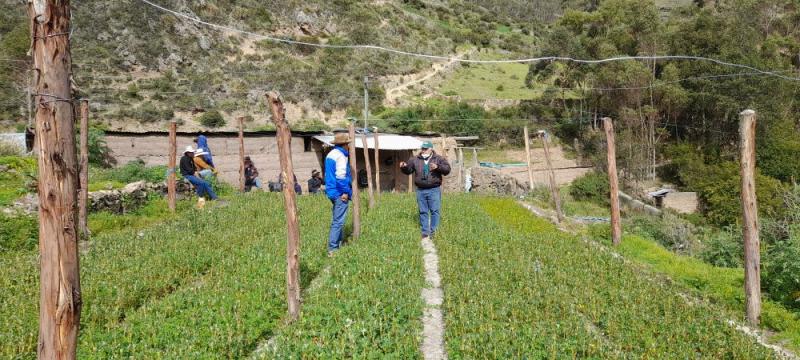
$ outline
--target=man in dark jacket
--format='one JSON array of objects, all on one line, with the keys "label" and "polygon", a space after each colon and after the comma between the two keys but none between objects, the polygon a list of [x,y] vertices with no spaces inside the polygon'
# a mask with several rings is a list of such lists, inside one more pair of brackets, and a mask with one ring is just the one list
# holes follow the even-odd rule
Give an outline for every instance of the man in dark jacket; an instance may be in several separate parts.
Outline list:
[{"label": "man in dark jacket", "polygon": [[195,175],[196,171],[194,159],[194,150],[191,145],[186,147],[183,157],[181,158],[179,166],[181,175],[195,186],[196,192],[199,197],[208,196],[210,200],[217,200],[217,196],[214,192],[210,184],[210,183]]},{"label": "man in dark jacket", "polygon": [[417,188],[416,192],[418,205],[419,209],[421,230],[423,238],[433,236],[437,229],[440,221],[441,195],[442,176],[448,175],[451,170],[450,164],[445,159],[434,152],[432,143],[427,141],[422,144],[422,149],[419,155],[411,158],[406,162],[400,162],[400,168],[403,173],[407,175],[414,174],[414,182]]}]

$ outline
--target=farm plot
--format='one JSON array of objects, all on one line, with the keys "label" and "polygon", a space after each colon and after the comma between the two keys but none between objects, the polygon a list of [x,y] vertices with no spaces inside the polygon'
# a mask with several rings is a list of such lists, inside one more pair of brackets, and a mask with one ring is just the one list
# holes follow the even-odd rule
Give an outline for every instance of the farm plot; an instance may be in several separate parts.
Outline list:
[{"label": "farm plot", "polygon": [[725,323],[718,308],[704,305],[693,305],[679,295],[681,290],[677,286],[653,283],[620,260],[590,247],[574,237],[561,233],[546,221],[534,217],[511,200],[447,197],[444,202],[446,219],[436,243],[439,250],[444,289],[447,350],[451,358],[608,358],[719,358],[742,359],[770,358],[775,356]]},{"label": "farm plot", "polygon": [[416,220],[416,205],[411,197],[384,194],[378,208],[365,213],[361,238],[356,242],[341,249],[333,259],[327,273],[323,274],[317,287],[305,297],[300,321],[279,331],[272,345],[259,355],[263,358],[300,358],[314,359],[351,358],[386,358],[411,359],[420,357],[422,303],[420,292],[424,284],[422,257]]},{"label": "farm plot", "polygon": [[[251,194],[246,202],[237,197],[227,208],[188,212],[183,219],[138,231],[111,233],[94,238],[91,249],[81,257],[83,305],[79,358],[141,357],[192,358],[215,354],[226,357],[238,357],[250,353],[260,339],[268,336],[285,313],[285,229],[281,199],[273,194]],[[0,310],[4,331],[0,332],[0,358],[35,358],[37,324],[38,283],[35,254],[3,255],[0,266]],[[327,231],[328,207],[321,197],[302,197],[299,202],[304,243],[302,281],[307,287],[311,276],[320,271],[325,251],[323,239]]]}]

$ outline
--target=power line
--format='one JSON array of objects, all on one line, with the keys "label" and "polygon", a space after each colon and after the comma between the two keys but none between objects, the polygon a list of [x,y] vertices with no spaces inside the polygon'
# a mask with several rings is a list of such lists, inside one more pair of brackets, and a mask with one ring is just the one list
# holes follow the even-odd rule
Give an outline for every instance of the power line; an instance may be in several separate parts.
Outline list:
[{"label": "power line", "polygon": [[401,55],[436,60],[470,63],[489,64],[516,63],[527,63],[551,61],[559,61],[583,64],[600,64],[620,61],[643,60],[687,60],[708,62],[723,66],[745,69],[762,74],[792,81],[800,81],[800,78],[781,75],[773,71],[763,70],[747,65],[729,62],[707,57],[687,55],[652,55],[620,56],[602,59],[579,59],[561,56],[552,56],[516,59],[482,60],[465,59],[448,56],[417,53],[376,45],[336,45],[312,43],[274,37],[243,30],[228,26],[208,22],[164,7],[147,0],[137,0],[150,6],[178,17],[219,30],[224,30],[275,42],[292,45],[299,45],[330,49],[359,49],[381,51]]}]

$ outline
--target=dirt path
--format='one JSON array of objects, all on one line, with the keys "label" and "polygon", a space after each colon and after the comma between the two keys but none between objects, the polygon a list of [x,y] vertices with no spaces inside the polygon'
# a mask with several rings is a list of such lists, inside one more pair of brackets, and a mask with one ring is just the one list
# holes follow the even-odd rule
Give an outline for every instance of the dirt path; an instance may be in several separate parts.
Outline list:
[{"label": "dirt path", "polygon": [[[558,186],[569,184],[577,178],[591,171],[591,167],[582,167],[577,164],[576,160],[566,158],[562,146],[555,146],[550,149],[551,160],[555,175],[556,182]],[[535,184],[544,185],[549,185],[549,176],[544,155],[544,150],[540,148],[531,149],[531,154],[534,182]],[[502,168],[501,173],[512,176],[526,184],[528,183],[528,176],[526,167]],[[517,161],[524,162],[525,158],[524,150],[512,150],[508,152],[508,157]]]},{"label": "dirt path", "polygon": [[446,62],[433,64],[431,70],[413,75],[411,79],[396,86],[386,90],[384,104],[389,105],[397,104],[399,98],[405,95],[407,90],[414,85],[422,83],[450,69],[457,63],[457,59],[460,59],[470,52],[461,52]]},{"label": "dirt path", "polygon": [[444,344],[444,324],[443,313],[441,307],[443,303],[443,291],[441,288],[441,278],[438,269],[438,256],[435,246],[429,237],[425,237],[420,241],[425,254],[423,258],[425,271],[425,277],[428,287],[424,288],[421,294],[426,306],[423,315],[423,340],[420,349],[425,360],[432,360],[447,359],[447,355]]}]

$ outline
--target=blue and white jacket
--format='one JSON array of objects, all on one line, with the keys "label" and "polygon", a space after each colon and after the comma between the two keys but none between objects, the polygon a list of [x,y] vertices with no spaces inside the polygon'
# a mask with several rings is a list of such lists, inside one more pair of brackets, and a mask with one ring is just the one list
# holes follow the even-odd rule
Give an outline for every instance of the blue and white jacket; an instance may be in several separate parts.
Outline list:
[{"label": "blue and white jacket", "polygon": [[325,160],[325,179],[326,193],[329,199],[333,200],[340,197],[343,194],[347,194],[352,198],[352,193],[351,182],[352,178],[349,163],[349,152],[340,146],[335,146],[335,148],[329,152]]}]

